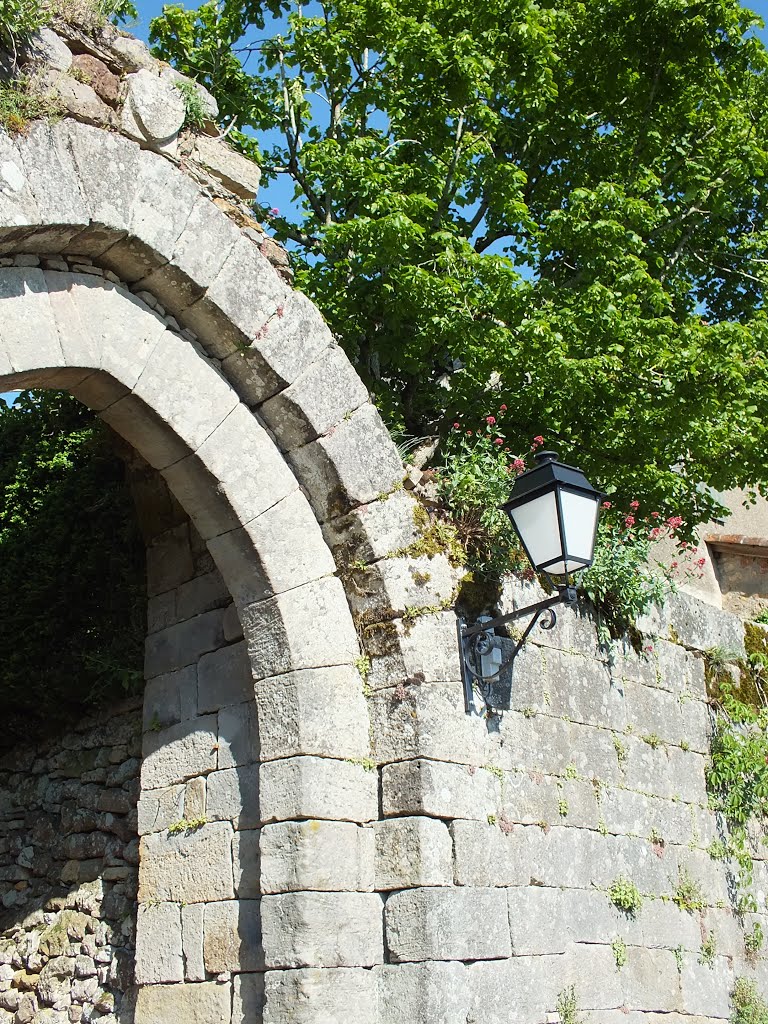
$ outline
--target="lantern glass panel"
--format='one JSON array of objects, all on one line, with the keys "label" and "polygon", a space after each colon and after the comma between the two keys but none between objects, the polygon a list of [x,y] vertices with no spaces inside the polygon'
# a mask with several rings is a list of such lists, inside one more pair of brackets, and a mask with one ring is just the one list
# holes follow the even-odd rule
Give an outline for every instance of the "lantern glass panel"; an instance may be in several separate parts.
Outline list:
[{"label": "lantern glass panel", "polygon": [[553,559],[562,558],[557,511],[556,492],[552,490],[509,510],[509,514],[522,540],[532,564],[537,568]]},{"label": "lantern glass panel", "polygon": [[[599,496],[595,497],[563,489],[561,493],[561,504],[566,550],[568,557],[567,572],[573,572],[583,568],[585,563],[591,563],[594,553],[595,531],[599,507]],[[562,567],[548,570],[560,574],[565,571]]]}]

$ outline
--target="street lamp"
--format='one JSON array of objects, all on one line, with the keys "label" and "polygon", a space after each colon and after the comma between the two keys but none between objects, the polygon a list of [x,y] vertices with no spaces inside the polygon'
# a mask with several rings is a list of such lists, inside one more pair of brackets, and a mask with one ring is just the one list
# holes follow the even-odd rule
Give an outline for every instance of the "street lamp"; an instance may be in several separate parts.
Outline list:
[{"label": "street lamp", "polygon": [[[574,575],[592,564],[602,494],[591,486],[580,469],[559,462],[556,452],[542,451],[535,456],[535,465],[516,479],[509,500],[501,507],[507,514],[535,571],[545,575],[557,593],[549,599],[491,620],[479,620],[469,626],[461,617],[457,622],[461,668],[467,714],[473,710],[473,684],[476,679],[480,684],[492,682],[511,664],[542,614],[548,612],[548,617],[540,623],[543,629],[551,629],[556,621],[554,606],[560,603],[575,604],[576,590],[573,580]],[[509,657],[492,673],[482,674],[481,659],[493,650],[495,629],[510,621],[530,614],[532,618]]]}]

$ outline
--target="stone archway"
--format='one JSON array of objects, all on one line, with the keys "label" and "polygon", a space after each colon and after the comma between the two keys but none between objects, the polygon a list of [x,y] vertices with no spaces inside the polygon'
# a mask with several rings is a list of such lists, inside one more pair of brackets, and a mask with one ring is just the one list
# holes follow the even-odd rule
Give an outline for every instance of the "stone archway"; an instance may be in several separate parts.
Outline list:
[{"label": "stone archway", "polygon": [[[36,128],[16,144],[0,136],[0,166],[5,181],[0,218],[0,296],[0,386],[64,387],[93,408],[159,471],[202,535],[234,598],[249,650],[259,747],[248,765],[222,769],[208,758],[201,775],[224,792],[239,855],[247,832],[249,857],[261,848],[262,899],[237,899],[236,884],[220,884],[233,870],[232,843],[214,821],[190,838],[178,857],[167,854],[167,836],[154,832],[142,842],[142,874],[155,893],[140,915],[137,945],[156,952],[173,944],[179,906],[186,902],[205,905],[201,926],[217,931],[223,970],[204,979],[144,971],[137,1021],[169,1020],[170,1006],[190,1020],[219,1021],[245,1001],[253,1010],[261,1000],[263,971],[275,1021],[306,1002],[306,984],[313,991],[310,1008],[331,991],[344,1003],[354,991],[354,1004],[373,1020],[374,978],[368,968],[383,961],[381,899],[373,891],[373,834],[359,826],[378,817],[377,777],[361,764],[370,754],[369,721],[356,661],[359,649],[352,617],[321,522],[331,542],[377,543],[380,521],[371,532],[355,508],[389,492],[402,474],[399,459],[360,383],[310,303],[288,289],[252,242],[162,158],[113,135],[68,122]],[[146,763],[142,800],[163,784],[189,778],[189,743],[209,744],[210,708],[193,725],[157,733],[151,744],[164,768],[154,776],[152,754]],[[151,679],[173,670],[178,625],[149,637],[146,672]],[[389,518],[391,547],[414,532],[410,506],[394,500]],[[260,811],[238,828],[244,788],[258,775]],[[213,250],[201,252],[200,237],[213,240]],[[187,901],[190,866],[196,887]],[[323,822],[308,830],[301,821]]]}]

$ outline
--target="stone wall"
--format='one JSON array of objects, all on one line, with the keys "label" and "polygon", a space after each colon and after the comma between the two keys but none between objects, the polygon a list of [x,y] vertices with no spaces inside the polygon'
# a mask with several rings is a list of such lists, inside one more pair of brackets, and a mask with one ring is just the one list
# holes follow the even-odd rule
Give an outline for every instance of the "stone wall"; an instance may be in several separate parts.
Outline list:
[{"label": "stone wall", "polygon": [[126,1023],[132,1019],[136,899],[139,854],[136,821],[141,745],[141,698],[137,698],[87,718],[61,736],[8,753],[0,765],[0,1022],[19,1024],[44,1021],[54,1024],[101,1019],[105,1024]]},{"label": "stone wall", "polygon": [[[582,1018],[597,1024],[657,1021],[701,1024],[730,1018],[730,994],[737,976],[753,977],[768,996],[765,950],[747,956],[745,938],[757,921],[768,935],[766,847],[756,841],[753,892],[759,913],[738,916],[734,866],[715,858],[725,824],[709,809],[705,777],[711,730],[703,652],[712,647],[743,651],[743,629],[739,619],[682,594],[642,624],[647,634],[644,652],[618,642],[600,643],[590,616],[563,608],[555,630],[535,631],[506,679],[508,710],[464,715],[460,685],[444,667],[455,664],[452,643],[433,614],[418,622],[421,662],[408,680],[390,675],[372,697],[375,753],[381,774],[382,820],[376,823],[376,888],[384,895],[386,962],[378,971],[379,1022],[439,1021],[443,1024],[537,1024],[557,1020],[558,999],[566,998],[572,985]],[[612,885],[630,881],[643,896],[637,914],[623,913],[610,898]],[[543,598],[533,585],[506,588],[504,611]],[[701,907],[679,907],[680,886],[691,884]]]}]

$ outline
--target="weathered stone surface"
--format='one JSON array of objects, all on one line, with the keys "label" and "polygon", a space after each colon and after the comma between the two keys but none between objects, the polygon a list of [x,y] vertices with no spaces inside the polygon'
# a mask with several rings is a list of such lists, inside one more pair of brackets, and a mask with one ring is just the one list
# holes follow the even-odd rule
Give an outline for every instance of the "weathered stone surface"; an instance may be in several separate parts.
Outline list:
[{"label": "weathered stone surface", "polygon": [[270,318],[268,331],[248,340],[248,348],[237,351],[232,347],[223,362],[223,369],[248,406],[256,406],[291,383],[307,367],[334,343],[331,334],[320,313],[304,295],[289,291],[282,305],[282,315]]},{"label": "weathered stone surface", "polygon": [[470,997],[467,975],[464,965],[460,963],[425,962],[409,964],[385,965],[376,969],[378,987],[380,1024],[402,1024],[403,1020],[429,1022],[429,1024],[464,1024],[472,1018],[468,1016]]},{"label": "weathered stone surface", "polygon": [[674,639],[683,646],[704,652],[714,647],[731,652],[736,657],[744,657],[744,642],[743,623],[736,615],[715,607],[683,592],[679,592],[670,596],[662,609],[655,608],[647,615],[638,620],[638,626],[643,632],[666,639]]},{"label": "weathered stone surface", "polygon": [[257,899],[262,895],[260,856],[260,830],[246,830],[236,832],[233,837],[233,865],[235,896],[241,899]]},{"label": "weathered stone surface", "polygon": [[203,953],[204,919],[205,904],[192,904],[181,907],[182,941],[182,948],[184,964],[184,977],[186,981],[205,981],[206,975]]},{"label": "weathered stone surface", "polygon": [[113,106],[117,104],[120,90],[120,79],[110,71],[104,62],[89,54],[78,54],[72,59],[72,63],[86,79],[88,83],[102,100]]},{"label": "weathered stone surface", "polygon": [[243,199],[250,201],[257,197],[261,175],[261,171],[258,164],[232,149],[225,143],[208,138],[202,135],[197,135],[189,158],[198,163],[216,178],[228,189]]},{"label": "weathered stone surface", "polygon": [[206,970],[214,974],[236,970],[251,971],[262,970],[264,966],[264,953],[262,947],[260,901],[239,899],[206,904],[204,914],[204,959]]},{"label": "weathered stone surface", "polygon": [[306,969],[271,971],[265,975],[266,1001],[264,1016],[265,1024],[316,1024],[320,1020],[332,1024],[360,1024],[377,1020],[377,996],[374,972],[356,968]]},{"label": "weathered stone surface", "polygon": [[[174,492],[195,521],[202,536],[207,539],[248,524],[298,488],[295,478],[268,434],[246,407],[240,404],[206,439],[194,455],[168,470],[165,475]],[[219,503],[212,500],[212,489],[226,500],[228,508],[223,514]]]},{"label": "weathered stone surface", "polygon": [[[240,617],[246,636],[255,679],[259,679],[293,670],[350,664],[359,656],[358,642],[341,582],[334,578],[325,578],[305,585],[265,601],[241,608]],[[314,628],[317,622],[334,622],[334,630],[328,632]]]},{"label": "weathered stone surface", "polygon": [[366,703],[358,673],[349,665],[289,673],[260,681],[255,687],[260,753],[264,761],[304,754],[343,758],[365,758],[370,754],[369,723]]},{"label": "weathered stone surface", "polygon": [[217,765],[217,724],[215,716],[204,716],[155,732],[144,733],[144,760],[141,773],[142,787],[148,789],[165,787],[197,775],[213,771]]},{"label": "weathered stone surface", "polygon": [[176,670],[197,662],[201,655],[217,649],[223,645],[223,609],[216,610],[199,615],[148,637],[145,652],[145,676],[149,678]]},{"label": "weathered stone surface", "polygon": [[263,896],[261,909],[265,960],[268,968],[369,966],[383,962],[383,934],[381,912],[381,897],[374,893],[338,893],[303,892]]},{"label": "weathered stone surface", "polygon": [[73,62],[73,56],[66,44],[53,30],[47,27],[42,27],[26,40],[24,44],[25,57],[29,61],[41,66],[64,72],[70,68]]},{"label": "weathered stone surface", "polygon": [[[335,571],[335,564],[305,496],[297,489],[240,529],[225,533],[210,540],[209,547],[236,600],[242,604],[263,600],[312,582]],[[249,566],[250,573],[243,572],[243,566]]]},{"label": "weathered stone surface", "polygon": [[368,401],[368,392],[341,348],[333,347],[325,351],[320,359],[313,363],[287,388],[261,406],[260,412],[266,422],[280,438],[283,451],[289,451],[308,443],[337,425],[347,416]]},{"label": "weathered stone surface", "polygon": [[171,903],[156,904],[139,906],[136,957],[136,978],[139,984],[152,984],[184,981],[184,968],[182,946],[181,909],[177,904]]},{"label": "weathered stone surface", "polygon": [[370,502],[395,488],[400,483],[404,471],[395,447],[384,426],[377,410],[371,404],[365,404],[350,417],[337,425],[336,430],[290,453],[290,460],[299,478],[308,491],[312,505],[321,522],[348,513],[352,507]]},{"label": "weathered stone surface", "polygon": [[186,110],[184,99],[180,91],[175,87],[171,78],[163,74],[158,75],[147,69],[143,68],[126,77],[127,93],[121,126],[128,135],[139,140],[160,143],[169,141],[178,131],[184,120]]},{"label": "weathered stone surface", "polygon": [[376,890],[381,891],[411,887],[437,885],[451,885],[453,881],[451,836],[445,823],[424,817],[405,817],[376,822],[374,826],[376,859]]},{"label": "weathered stone surface", "polygon": [[456,638],[456,617],[453,611],[421,615],[404,623],[402,619],[375,624],[365,629],[366,648],[372,663],[367,682],[374,689],[388,688],[415,679],[426,682],[459,680],[460,674]]},{"label": "weathered stone surface", "polygon": [[361,827],[353,823],[311,820],[299,822],[288,822],[263,826],[260,833],[261,886],[264,893],[278,893],[305,890],[336,891],[372,891],[374,887],[374,834],[372,829]]},{"label": "weathered stone surface", "polygon": [[231,768],[258,760],[260,754],[256,704],[251,701],[246,703],[239,704],[223,708],[219,712],[219,735],[218,764],[219,768]]},{"label": "weathered stone surface", "polygon": [[146,986],[139,989],[135,1018],[136,1024],[214,1024],[231,1024],[231,985],[206,981],[201,984],[190,984],[167,986]]},{"label": "weathered stone surface", "polygon": [[419,888],[391,894],[385,904],[385,920],[387,945],[393,962],[432,960],[477,960],[503,958],[512,955],[505,893],[495,889],[465,889]]},{"label": "weathered stone surface", "polygon": [[159,832],[164,830],[174,823],[179,821],[183,818],[184,792],[184,786],[176,785],[161,789],[146,790],[141,794],[138,804],[138,832],[140,836],[150,832]]},{"label": "weathered stone surface", "polygon": [[412,495],[404,490],[398,490],[380,500],[358,506],[348,514],[323,524],[323,533],[339,565],[345,567],[356,561],[368,563],[403,550],[415,542],[419,535],[415,515],[418,504]]},{"label": "weathered stone surface", "polygon": [[248,1022],[262,1020],[265,998],[265,975],[261,974],[239,974],[235,976],[234,981],[232,1016],[233,1024],[248,1024]]},{"label": "weathered stone surface", "polygon": [[500,781],[497,776],[483,770],[472,770],[467,767],[426,760],[410,760],[385,766],[382,770],[382,803],[384,816],[408,814],[413,815],[425,814],[434,817],[451,819],[460,818],[487,820],[488,814],[497,814],[501,793]]},{"label": "weathered stone surface", "polygon": [[232,899],[234,895],[232,869],[232,826],[224,822],[211,822],[194,831],[171,836],[164,833],[153,833],[142,838],[139,898],[141,902],[170,900],[187,903]]},{"label": "weathered stone surface", "polygon": [[260,772],[260,789],[261,817],[263,822],[282,821],[301,818],[339,820],[363,823],[376,819],[378,815],[377,775],[359,764],[317,757],[294,757],[262,764]]},{"label": "weathered stone surface", "polygon": [[114,124],[114,113],[100,97],[91,85],[80,81],[65,73],[49,72],[44,79],[47,93],[58,102],[66,113],[87,124],[103,128]]},{"label": "weathered stone surface", "polygon": [[259,765],[248,765],[214,772],[206,778],[207,791],[206,814],[211,821],[224,820],[233,822],[235,828],[253,828],[260,823],[259,796]]},{"label": "weathered stone surface", "polygon": [[253,684],[249,660],[245,643],[241,643],[221,648],[201,657],[198,666],[198,707],[201,714],[216,711],[225,706],[239,703],[253,697]]}]

